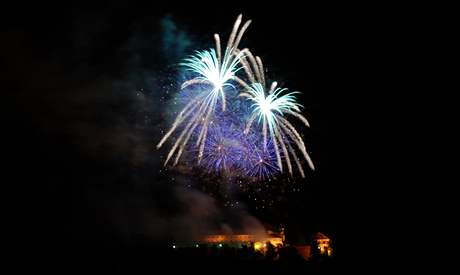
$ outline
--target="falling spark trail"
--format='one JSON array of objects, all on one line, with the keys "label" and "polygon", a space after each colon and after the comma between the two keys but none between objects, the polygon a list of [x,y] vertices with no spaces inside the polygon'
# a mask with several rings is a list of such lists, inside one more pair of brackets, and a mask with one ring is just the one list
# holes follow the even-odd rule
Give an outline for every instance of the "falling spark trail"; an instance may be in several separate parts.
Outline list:
[{"label": "falling spark trail", "polygon": [[[161,148],[164,143],[178,127],[183,124],[185,120],[189,119],[184,129],[168,154],[164,165],[166,165],[179,147],[174,164],[178,163],[184,149],[196,128],[200,128],[196,146],[199,147],[198,158],[198,163],[200,163],[202,158],[209,124],[215,114],[218,101],[221,103],[221,111],[223,112],[227,109],[226,102],[225,88],[228,87],[236,88],[229,81],[235,81],[241,85],[249,86],[235,75],[242,68],[238,66],[243,55],[237,48],[244,33],[250,24],[250,20],[245,23],[241,29],[239,29],[243,15],[239,15],[234,25],[223,56],[222,57],[220,37],[218,34],[214,34],[215,45],[215,49],[202,51],[198,51],[193,55],[180,64],[192,72],[198,74],[195,78],[185,81],[181,86],[181,90],[194,85],[210,86],[209,88],[201,89],[194,100],[187,104],[177,117],[169,131],[165,135],[158,144],[156,148]],[[190,118],[191,113],[196,109],[200,110]]]},{"label": "falling spark trail", "polygon": [[247,133],[257,117],[259,123],[262,123],[262,127],[264,148],[268,141],[268,134],[273,143],[276,155],[277,163],[279,170],[283,172],[283,162],[281,158],[280,148],[289,172],[292,176],[293,173],[290,154],[294,160],[302,177],[306,177],[301,167],[300,162],[295,152],[290,143],[293,142],[300,151],[311,169],[314,170],[315,168],[306,148],[302,138],[295,128],[284,116],[290,115],[298,119],[305,125],[309,127],[308,121],[300,112],[301,105],[296,102],[295,95],[298,92],[283,93],[288,89],[282,89],[277,87],[277,82],[273,82],[268,90],[265,89],[265,78],[263,75],[264,70],[262,60],[258,56],[254,58],[253,54],[247,49],[242,50],[248,58],[255,75],[253,73],[248,63],[241,63],[248,68],[245,71],[249,79],[256,79],[257,81],[252,83],[249,88],[239,94],[240,96],[248,99],[253,102],[252,106],[253,112],[248,121],[244,132]]},{"label": "falling spark trail", "polygon": [[295,166],[304,179],[303,158],[311,169],[316,169],[308,153],[302,136],[288,119],[293,117],[309,128],[309,122],[301,113],[301,106],[296,100],[295,95],[299,92],[288,92],[287,89],[278,87],[278,83],[274,81],[269,85],[262,60],[259,56],[255,55],[247,48],[239,49],[241,39],[251,23],[251,19],[243,23],[241,13],[234,24],[226,45],[223,45],[219,34],[213,34],[215,47],[207,50],[197,51],[179,64],[194,75],[183,82],[180,88],[188,101],[176,117],[171,126],[157,145],[158,150],[176,133],[176,138],[166,157],[164,166],[171,162],[173,166],[178,164],[183,155],[190,156],[199,165],[213,172],[224,172],[227,176],[233,171],[264,180],[275,173],[286,171],[292,176]]}]

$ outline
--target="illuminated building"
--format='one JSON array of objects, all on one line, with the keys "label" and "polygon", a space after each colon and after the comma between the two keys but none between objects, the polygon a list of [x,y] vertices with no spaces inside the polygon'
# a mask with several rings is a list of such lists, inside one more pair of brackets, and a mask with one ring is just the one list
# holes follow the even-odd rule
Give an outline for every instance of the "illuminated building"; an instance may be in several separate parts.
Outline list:
[{"label": "illuminated building", "polygon": [[203,235],[200,240],[201,243],[209,245],[214,245],[225,244],[229,246],[233,246],[240,247],[243,245],[249,246],[254,245],[254,249],[260,251],[264,251],[268,242],[275,247],[279,247],[284,245],[285,238],[283,228],[280,232],[268,231],[265,235],[245,234],[217,234]]},{"label": "illuminated building", "polygon": [[322,233],[318,232],[312,236],[312,240],[311,244],[301,245],[294,245],[297,251],[304,259],[308,261],[314,256],[326,256],[331,257],[333,251],[331,245],[331,241],[329,237]]},{"label": "illuminated building", "polygon": [[310,241],[304,244],[292,244],[286,243],[285,239],[284,228],[276,232],[268,230],[264,233],[258,234],[246,234],[242,232],[234,234],[208,234],[202,235],[192,242],[186,242],[179,245],[174,244],[173,249],[178,247],[199,249],[202,251],[207,251],[204,253],[214,253],[218,251],[224,251],[227,249],[233,249],[233,251],[241,249],[252,249],[257,252],[267,255],[267,253],[274,253],[278,256],[273,257],[275,260],[279,258],[279,252],[285,248],[294,248],[301,257],[308,261],[313,260],[318,257],[321,258],[332,256],[333,250],[331,244],[331,239],[321,232],[311,235]]},{"label": "illuminated building", "polygon": [[320,232],[319,232],[315,234],[313,238],[316,246],[317,246],[318,250],[320,255],[329,256],[333,255],[332,254],[332,248],[330,245],[330,238],[327,237],[327,236]]}]

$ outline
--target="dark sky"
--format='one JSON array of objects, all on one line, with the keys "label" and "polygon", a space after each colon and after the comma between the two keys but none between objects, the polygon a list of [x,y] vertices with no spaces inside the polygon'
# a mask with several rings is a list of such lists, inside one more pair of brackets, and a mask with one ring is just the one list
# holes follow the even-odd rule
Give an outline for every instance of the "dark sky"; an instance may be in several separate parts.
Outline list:
[{"label": "dark sky", "polygon": [[[357,201],[371,184],[384,181],[373,174],[380,162],[372,162],[387,146],[369,139],[374,135],[375,121],[368,116],[375,107],[384,105],[388,101],[370,65],[385,58],[381,48],[384,43],[375,34],[381,31],[379,25],[367,25],[373,14],[359,15],[353,7],[281,6],[268,5],[263,8],[231,7],[210,12],[206,9],[181,7],[161,8],[152,2],[148,4],[68,5],[42,4],[28,7],[12,6],[10,14],[2,18],[5,24],[0,51],[3,67],[4,89],[7,99],[2,104],[6,140],[4,144],[9,160],[10,184],[19,190],[13,208],[22,234],[58,246],[65,242],[67,247],[92,246],[123,246],[145,241],[166,245],[175,237],[190,234],[183,229],[198,220],[200,226],[209,227],[223,225],[245,227],[246,222],[253,225],[265,222],[273,214],[285,223],[294,241],[300,241],[310,232],[319,230],[329,233],[340,244],[352,231],[355,213],[366,204]],[[154,147],[160,136],[156,127],[165,123],[160,98],[163,92],[175,79],[176,72],[172,64],[184,53],[211,46],[213,32],[228,34],[234,20],[239,13],[253,20],[243,43],[259,54],[272,74],[281,82],[303,92],[301,99],[312,125],[309,144],[318,170],[306,180],[301,192],[285,194],[279,209],[259,212],[250,204],[235,212],[227,210],[219,202],[198,190],[186,188],[187,181],[172,184],[166,179],[172,175],[159,175],[160,155]],[[168,47],[164,24],[166,18],[175,25],[172,41],[179,40],[183,47]],[[233,220],[245,220],[238,225],[231,225]]]}]

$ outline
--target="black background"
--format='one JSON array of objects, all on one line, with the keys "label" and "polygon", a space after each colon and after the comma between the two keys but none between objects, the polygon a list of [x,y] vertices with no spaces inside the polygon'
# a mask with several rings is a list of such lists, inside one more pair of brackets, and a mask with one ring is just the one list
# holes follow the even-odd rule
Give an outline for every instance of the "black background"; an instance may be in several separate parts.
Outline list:
[{"label": "black background", "polygon": [[[95,102],[74,106],[72,100],[84,87],[107,92],[101,79],[132,81],[131,90],[149,87],[144,83],[125,76],[131,68],[169,74],[155,40],[160,38],[158,23],[167,14],[200,45],[206,45],[214,32],[228,31],[235,17],[240,13],[253,20],[244,42],[258,52],[275,75],[282,76],[285,83],[295,83],[295,89],[303,92],[302,102],[307,108],[312,125],[312,151],[317,157],[318,169],[305,193],[304,203],[288,209],[291,223],[295,227],[311,231],[324,230],[333,236],[337,244],[338,257],[356,257],[356,238],[365,238],[366,232],[376,225],[372,221],[382,210],[368,210],[385,199],[385,190],[396,160],[392,123],[396,118],[396,92],[391,92],[390,81],[400,77],[400,70],[392,62],[397,42],[390,40],[388,27],[393,27],[391,17],[383,14],[379,7],[360,7],[337,5],[295,5],[267,4],[251,7],[247,4],[225,3],[163,6],[153,3],[75,4],[31,4],[5,9],[1,54],[4,61],[3,83],[6,100],[2,100],[4,150],[7,162],[4,185],[16,191],[4,193],[13,201],[8,208],[13,219],[12,228],[19,235],[16,247],[21,255],[25,253],[39,254],[44,246],[56,255],[69,255],[96,254],[108,247],[122,246],[119,236],[107,228],[103,209],[105,201],[95,205],[89,197],[107,193],[128,198],[133,194],[147,190],[154,201],[161,199],[145,180],[132,180],[149,174],[150,167],[133,168],[121,149],[120,155],[108,153],[113,148],[100,146],[92,153],[77,144],[82,140],[101,139],[97,127],[108,127],[113,121],[112,113],[136,118],[132,108],[137,105],[122,95],[110,95],[106,103],[104,92]],[[137,31],[143,35],[152,31],[150,44],[126,51],[121,50]],[[82,117],[87,121],[94,121],[95,128],[80,132],[67,127]],[[146,132],[152,134],[152,154],[145,163],[157,165],[154,147],[156,132],[151,129]],[[146,59],[143,65],[130,65],[133,51]],[[170,211],[167,203],[158,203],[163,210]]]}]

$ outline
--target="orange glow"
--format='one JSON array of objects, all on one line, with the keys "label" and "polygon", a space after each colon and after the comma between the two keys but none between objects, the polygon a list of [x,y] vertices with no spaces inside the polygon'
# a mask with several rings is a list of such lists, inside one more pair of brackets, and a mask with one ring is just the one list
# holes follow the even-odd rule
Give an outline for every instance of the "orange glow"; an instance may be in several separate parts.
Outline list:
[{"label": "orange glow", "polygon": [[270,242],[270,244],[276,247],[276,246],[281,245],[282,247],[283,243],[283,239],[280,237],[273,237],[275,238],[270,238],[266,240],[269,242]]},{"label": "orange glow", "polygon": [[279,246],[283,246],[283,235],[277,236],[276,234],[275,236],[263,237],[258,236],[249,234],[235,234],[231,235],[207,235],[203,236],[201,241],[205,243],[211,244],[232,243],[248,244],[254,243],[254,247],[257,251],[266,248],[266,243],[268,242],[275,247]]},{"label": "orange glow", "polygon": [[328,237],[321,233],[317,233],[315,236],[316,241],[318,245],[318,249],[320,250],[320,254],[326,254],[327,256],[331,256],[332,254],[332,249],[330,246],[330,240]]},{"label": "orange glow", "polygon": [[256,240],[255,236],[253,235],[242,234],[240,235],[208,235],[204,236],[202,241],[206,243],[221,243],[238,242],[242,243],[247,242],[255,242]]}]

